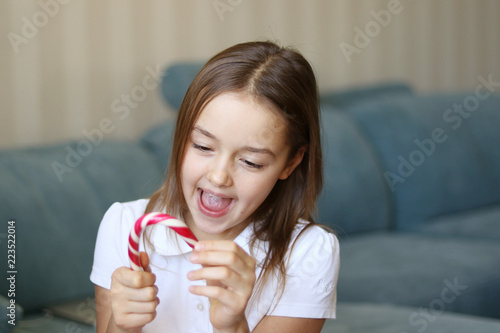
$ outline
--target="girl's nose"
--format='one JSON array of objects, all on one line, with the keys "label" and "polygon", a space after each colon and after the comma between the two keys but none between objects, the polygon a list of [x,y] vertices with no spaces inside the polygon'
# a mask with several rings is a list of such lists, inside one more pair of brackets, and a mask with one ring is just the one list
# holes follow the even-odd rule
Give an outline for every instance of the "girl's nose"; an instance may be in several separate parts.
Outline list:
[{"label": "girl's nose", "polygon": [[213,167],[210,169],[207,175],[208,180],[215,186],[220,187],[224,187],[231,186],[232,184],[232,178],[229,171],[228,172],[228,167],[227,163],[222,163],[218,162],[220,163],[214,163]]}]

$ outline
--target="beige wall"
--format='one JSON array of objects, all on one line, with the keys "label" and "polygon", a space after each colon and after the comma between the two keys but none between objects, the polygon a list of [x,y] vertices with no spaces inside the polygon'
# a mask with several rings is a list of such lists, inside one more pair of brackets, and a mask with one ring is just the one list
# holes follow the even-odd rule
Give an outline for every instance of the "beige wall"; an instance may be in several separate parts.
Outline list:
[{"label": "beige wall", "polygon": [[[409,82],[420,92],[473,89],[478,83],[477,77],[490,75],[500,82],[500,0],[400,0],[398,6],[396,0],[109,0],[2,0],[0,4],[0,147],[15,147],[53,143],[85,137],[83,133],[105,126],[104,139],[135,138],[151,125],[173,115],[162,101],[150,72],[178,60],[205,59],[219,50],[238,42],[259,39],[280,40],[283,44],[296,46],[311,62],[316,70],[321,91],[396,79]],[[119,98],[132,92],[139,98],[129,112],[114,113],[113,108],[126,105]],[[378,24],[373,13],[389,13],[393,14]],[[347,43],[358,49],[347,58],[340,47],[348,48]],[[369,40],[363,40],[356,32],[356,27],[370,34]],[[226,12],[217,11],[214,4],[225,5]]]}]

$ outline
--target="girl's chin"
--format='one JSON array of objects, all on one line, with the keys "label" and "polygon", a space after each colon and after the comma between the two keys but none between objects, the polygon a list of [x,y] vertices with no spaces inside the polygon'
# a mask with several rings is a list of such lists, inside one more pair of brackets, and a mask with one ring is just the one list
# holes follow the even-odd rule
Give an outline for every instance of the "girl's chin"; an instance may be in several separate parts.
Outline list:
[{"label": "girl's chin", "polygon": [[227,236],[231,234],[230,230],[208,226],[202,224],[198,225],[197,224],[198,234],[199,232],[198,238],[201,240],[206,240],[210,239],[214,240],[227,239],[231,239],[231,238]]},{"label": "girl's chin", "polygon": [[216,239],[233,240],[244,228],[243,224],[231,225],[226,224],[222,221],[215,221],[211,219],[204,218],[203,216],[199,216],[199,218],[194,221],[195,228],[197,232],[195,234],[200,240],[205,239]]}]

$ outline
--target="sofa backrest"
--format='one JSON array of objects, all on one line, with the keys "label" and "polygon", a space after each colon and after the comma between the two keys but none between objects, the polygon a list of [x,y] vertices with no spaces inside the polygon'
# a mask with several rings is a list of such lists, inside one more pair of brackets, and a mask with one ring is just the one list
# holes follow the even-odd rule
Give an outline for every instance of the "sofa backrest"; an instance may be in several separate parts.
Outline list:
[{"label": "sofa backrest", "polygon": [[194,79],[203,66],[205,62],[178,62],[180,63],[175,63],[168,67],[164,73],[161,86],[162,95],[167,103],[176,111],[180,108],[182,102],[187,90]]},{"label": "sofa backrest", "polygon": [[[148,196],[156,189],[163,177],[163,171],[158,160],[139,143],[118,143],[108,142],[93,146],[81,141],[49,147],[18,149],[0,151],[0,219],[4,228],[0,233],[6,234],[6,221],[15,221],[16,277],[16,302],[28,311],[47,304],[92,295],[93,287],[89,279],[98,227],[104,213],[114,201],[127,201]],[[0,282],[0,292],[3,296],[8,291],[7,280],[3,278]],[[7,260],[1,260],[0,269],[4,273],[13,269],[7,267]],[[6,242],[2,241],[2,253],[7,254]]]},{"label": "sofa backrest", "polygon": [[319,222],[332,228],[340,236],[357,232],[361,232],[390,229],[392,206],[390,193],[382,175],[382,170],[369,142],[350,116],[344,112],[322,105],[322,136],[324,175],[325,179],[324,188],[318,200]]},{"label": "sofa backrest", "polygon": [[469,94],[456,94],[425,96],[401,96],[392,100],[380,101],[352,107],[345,110],[358,124],[372,145],[383,168],[383,176],[393,196],[395,224],[399,230],[409,230],[427,219],[465,210],[483,207],[500,202],[500,97],[489,93],[484,86]]},{"label": "sofa backrest", "polygon": [[323,105],[328,105],[337,109],[342,110],[367,103],[387,101],[391,101],[402,96],[409,96],[413,95],[413,91],[410,85],[403,82],[386,82],[373,85],[368,85],[348,88],[343,90],[339,90],[324,92],[320,95],[320,100]]}]

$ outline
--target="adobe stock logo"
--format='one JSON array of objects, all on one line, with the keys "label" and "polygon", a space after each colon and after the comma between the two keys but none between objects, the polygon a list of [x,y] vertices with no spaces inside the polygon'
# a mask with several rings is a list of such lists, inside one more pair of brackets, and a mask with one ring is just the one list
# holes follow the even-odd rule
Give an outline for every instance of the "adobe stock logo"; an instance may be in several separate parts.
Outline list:
[{"label": "adobe stock logo", "polygon": [[63,182],[63,175],[72,173],[83,161],[88,156],[103,142],[106,134],[110,134],[116,130],[118,122],[127,119],[131,114],[133,109],[135,109],[148,97],[149,93],[157,88],[162,80],[163,74],[160,69],[160,64],[155,67],[147,66],[145,68],[146,73],[143,77],[141,83],[134,86],[126,93],[122,93],[110,103],[110,109],[115,119],[108,117],[101,118],[97,127],[89,130],[83,129],[81,132],[84,138],[75,143],[66,145],[65,150],[65,158],[61,161],[54,161],[50,164],[59,182]]},{"label": "adobe stock logo", "polygon": [[213,0],[212,4],[218,16],[221,21],[224,21],[225,18],[224,15],[227,12],[233,12],[236,7],[243,3],[244,0]]},{"label": "adobe stock logo", "polygon": [[59,13],[61,5],[66,5],[72,0],[40,0],[38,3],[41,9],[37,11],[32,15],[31,20],[24,16],[21,19],[22,23],[21,31],[21,35],[11,32],[6,35],[15,53],[19,53],[19,48],[21,44],[26,44],[38,35],[39,31],[49,23],[50,19],[54,17]]},{"label": "adobe stock logo", "polygon": [[[415,329],[419,333],[423,333],[428,328],[429,324],[435,321],[439,315],[443,313],[446,309],[447,305],[450,305],[456,301],[469,286],[459,283],[457,276],[451,281],[446,279],[442,282],[445,286],[441,291],[439,297],[436,298],[430,301],[427,308],[420,308],[409,316],[408,321],[409,325]],[[405,331],[400,333],[409,333]]]},{"label": "adobe stock logo", "polygon": [[[384,172],[384,177],[392,192],[395,192],[397,183],[404,183],[416,170],[420,166],[437,151],[437,147],[447,141],[449,137],[446,130],[440,127],[436,127],[430,132],[430,136],[422,139],[416,138],[413,142],[416,148],[406,155],[399,155],[397,158],[399,162],[396,173],[388,171]],[[489,74],[487,79],[482,76],[478,76],[479,83],[476,87],[473,94],[468,95],[463,99],[461,103],[456,103],[451,107],[444,111],[442,117],[444,123],[450,127],[452,132],[458,130],[462,125],[464,120],[469,119],[479,108],[481,102],[489,98],[496,88],[500,87],[500,82],[493,81],[492,74]]]},{"label": "adobe stock logo", "polygon": [[363,30],[357,26],[354,27],[355,36],[352,44],[341,42],[339,46],[347,62],[350,63],[353,55],[361,53],[361,50],[369,46],[373,39],[377,37],[381,33],[382,29],[387,27],[391,23],[393,16],[400,14],[404,7],[401,5],[400,0],[389,0],[387,4],[387,9],[383,9],[378,11],[371,10],[370,14],[373,18],[373,20],[368,21],[365,25]]}]

